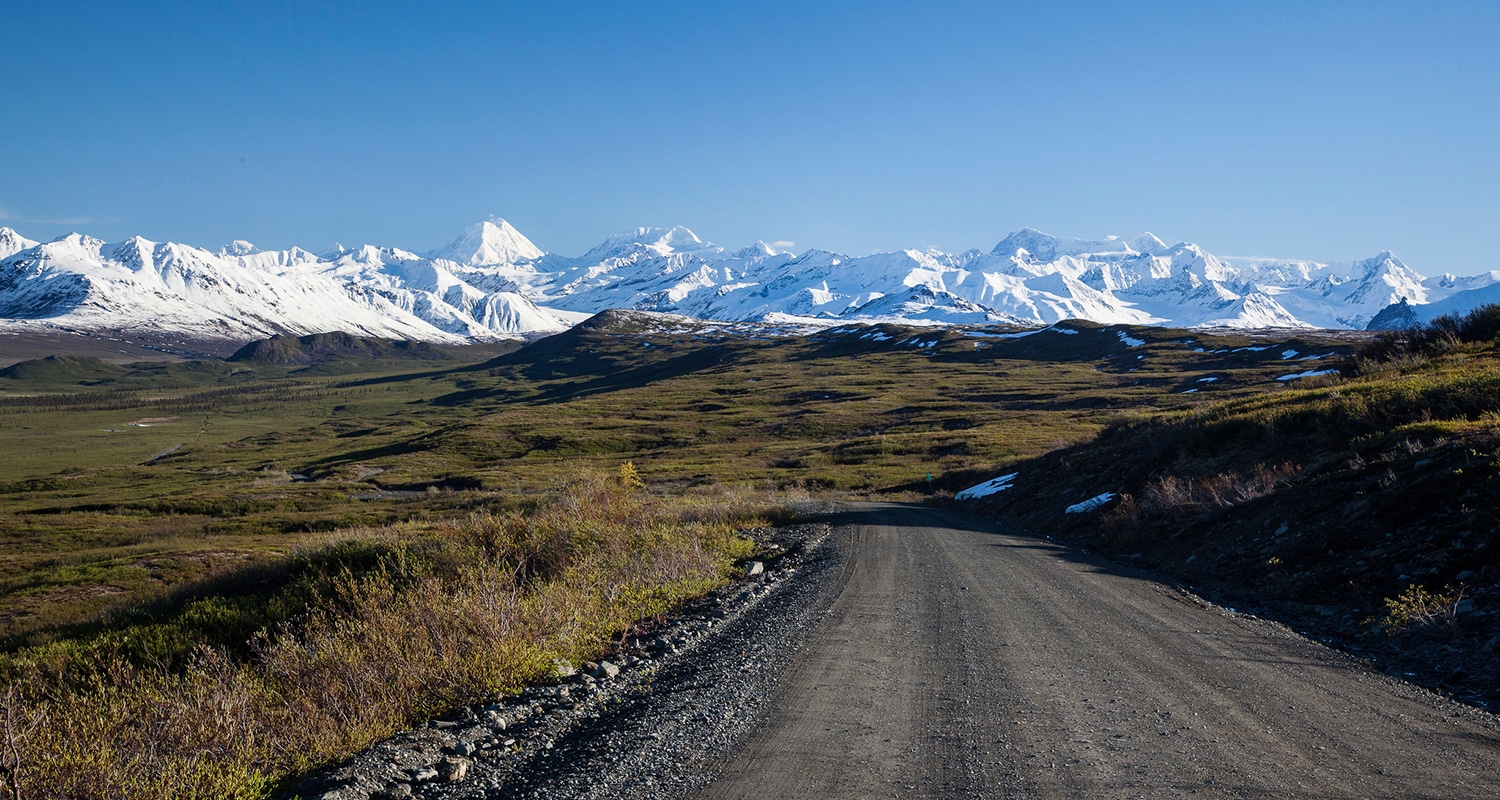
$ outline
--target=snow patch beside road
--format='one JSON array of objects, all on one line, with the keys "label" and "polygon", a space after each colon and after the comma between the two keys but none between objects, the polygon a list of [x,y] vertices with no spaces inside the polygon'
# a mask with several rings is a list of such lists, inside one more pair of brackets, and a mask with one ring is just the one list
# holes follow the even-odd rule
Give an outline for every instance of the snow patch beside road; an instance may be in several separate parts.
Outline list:
[{"label": "snow patch beside road", "polygon": [[1334,374],[1338,374],[1339,370],[1335,369],[1326,369],[1324,370],[1315,370],[1305,371],[1300,373],[1284,375],[1277,378],[1278,381],[1289,381],[1293,380]]},{"label": "snow patch beside road", "polygon": [[994,494],[1011,488],[1012,483],[1019,473],[1018,472],[1000,476],[991,480],[968,488],[956,494],[954,499],[976,499]]},{"label": "snow patch beside road", "polygon": [[1111,492],[1105,492],[1089,499],[1067,507],[1064,513],[1069,514],[1084,513],[1092,511],[1108,503],[1116,497],[1116,494]]}]

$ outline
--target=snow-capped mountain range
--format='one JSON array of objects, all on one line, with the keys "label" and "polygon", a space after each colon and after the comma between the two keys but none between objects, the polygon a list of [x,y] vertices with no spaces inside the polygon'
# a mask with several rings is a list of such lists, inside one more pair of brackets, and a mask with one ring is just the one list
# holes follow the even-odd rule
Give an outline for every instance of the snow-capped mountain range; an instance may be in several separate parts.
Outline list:
[{"label": "snow-capped mountain range", "polygon": [[1024,229],[1008,235],[990,251],[950,252],[908,250],[854,257],[826,251],[784,252],[763,243],[732,251],[701,240],[686,228],[641,228],[611,237],[578,258],[544,252],[503,219],[469,226],[448,246],[426,254],[375,245],[313,253],[300,248],[267,252],[239,240],[214,252],[187,245],[134,238],[112,244],[76,233],[42,244],[0,227],[0,333],[46,328],[86,331],[173,333],[202,338],[249,340],[275,333],[299,334],[336,330],[365,335],[452,343],[545,335],[607,308],[650,310],[713,320],[836,324],[852,321],[900,321],[919,324],[1048,324],[1064,319],[1175,326],[1364,328],[1387,307],[1404,302],[1410,311],[1382,318],[1422,319],[1424,309],[1461,310],[1500,298],[1500,270],[1475,276],[1423,277],[1387,251],[1361,261],[1327,264],[1308,261],[1220,258],[1191,243],[1167,244],[1152,234],[1088,241]]}]

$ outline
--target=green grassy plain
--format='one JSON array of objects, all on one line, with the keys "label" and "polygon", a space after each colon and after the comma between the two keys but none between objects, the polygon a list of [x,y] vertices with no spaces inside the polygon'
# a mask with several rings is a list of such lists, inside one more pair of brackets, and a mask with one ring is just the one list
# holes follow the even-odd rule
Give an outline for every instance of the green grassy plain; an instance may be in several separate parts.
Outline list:
[{"label": "green grassy plain", "polygon": [[[616,317],[535,343],[515,353],[481,361],[348,359],[309,367],[217,362],[111,365],[85,359],[27,362],[0,374],[0,636],[10,647],[75,634],[109,611],[135,606],[351,527],[449,517],[550,490],[581,470],[608,471],[631,459],[656,492],[743,484],[893,496],[959,489],[1018,461],[1086,440],[1112,421],[1283,391],[1277,377],[1331,363],[1286,361],[1283,350],[1318,356],[1347,351],[1347,342],[1278,336],[1263,340],[1073,323],[1020,338],[996,338],[997,331],[935,331],[887,326],[838,329],[807,337],[733,334],[707,326],[660,328]],[[1132,348],[1121,334],[1146,342]]]},{"label": "green grassy plain", "polygon": [[26,729],[18,750],[0,754],[0,777],[20,780],[28,796],[269,797],[304,774],[442,710],[545,677],[554,657],[582,659],[600,651],[619,630],[726,580],[753,545],[736,530],[786,519],[786,497],[851,495],[903,499],[943,496],[1030,461],[1089,452],[1099,434],[1304,395],[1288,384],[1333,383],[1333,377],[1278,378],[1332,367],[1361,337],[1319,334],[1235,336],[1070,322],[1040,332],[852,326],[794,337],[767,327],[709,325],[610,311],[573,330],[515,350],[410,348],[379,342],[277,340],[255,350],[266,358],[125,365],[73,357],[22,362],[0,371],[0,720]]}]

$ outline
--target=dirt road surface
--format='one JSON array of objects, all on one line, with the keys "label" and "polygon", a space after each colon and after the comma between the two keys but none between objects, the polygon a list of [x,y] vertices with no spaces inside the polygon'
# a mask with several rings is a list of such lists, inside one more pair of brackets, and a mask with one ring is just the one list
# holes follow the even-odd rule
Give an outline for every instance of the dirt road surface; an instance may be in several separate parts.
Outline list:
[{"label": "dirt road surface", "polygon": [[1495,717],[1396,681],[1271,623],[1214,606],[1123,567],[1041,540],[1002,534],[989,524],[961,514],[906,506],[862,505],[843,515],[837,533],[847,550],[834,600],[777,683],[758,722],[724,755],[708,766],[695,796],[705,798],[949,797],[1107,798],[1500,798],[1500,734]]}]

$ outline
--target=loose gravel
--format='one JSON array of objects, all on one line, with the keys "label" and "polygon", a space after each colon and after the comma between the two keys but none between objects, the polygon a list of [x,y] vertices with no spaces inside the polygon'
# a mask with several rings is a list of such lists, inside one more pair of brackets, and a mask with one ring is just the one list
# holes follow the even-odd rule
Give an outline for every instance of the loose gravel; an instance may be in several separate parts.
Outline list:
[{"label": "loose gravel", "polygon": [[551,685],[533,687],[481,707],[472,707],[372,746],[338,768],[308,779],[298,789],[299,797],[323,800],[381,800],[404,798],[546,797],[551,798],[661,798],[682,796],[708,782],[708,769],[763,716],[774,686],[838,594],[849,555],[826,523],[754,531],[764,555],[746,568],[746,577],[689,604],[662,628],[632,640],[605,659]]}]

